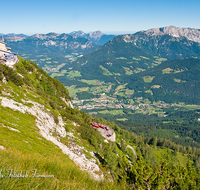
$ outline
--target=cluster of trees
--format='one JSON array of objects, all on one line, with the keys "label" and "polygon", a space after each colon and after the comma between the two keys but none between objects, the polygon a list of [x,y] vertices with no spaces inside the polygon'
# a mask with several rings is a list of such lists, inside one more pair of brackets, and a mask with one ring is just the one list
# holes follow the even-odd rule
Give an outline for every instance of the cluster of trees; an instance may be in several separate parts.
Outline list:
[{"label": "cluster of trees", "polygon": [[192,162],[188,161],[186,167],[183,167],[178,164],[174,164],[170,158],[171,157],[167,156],[161,160],[159,164],[155,165],[150,164],[146,161],[140,156],[139,156],[137,160],[133,165],[134,166],[128,167],[126,168],[127,172],[127,179],[129,183],[129,187],[133,188],[134,189],[198,189],[200,184],[200,170],[196,170],[195,167],[192,166]]},{"label": "cluster of trees", "polygon": [[28,61],[21,59],[20,58],[20,62],[16,64],[16,71],[22,74],[23,76],[23,81],[26,85],[37,89],[37,93],[45,96],[47,93],[52,98],[56,97],[58,99],[61,97],[67,99],[65,100],[70,100],[70,97],[68,92],[64,85],[61,83],[56,79],[51,78],[46,72],[39,68],[38,68],[37,64],[33,63],[32,61]]},{"label": "cluster of trees", "polygon": [[19,76],[17,72],[11,68],[5,65],[1,64],[0,65],[0,80],[1,80],[5,77],[7,81],[9,80],[14,83],[14,84],[18,86],[22,86],[24,84],[23,79]]}]

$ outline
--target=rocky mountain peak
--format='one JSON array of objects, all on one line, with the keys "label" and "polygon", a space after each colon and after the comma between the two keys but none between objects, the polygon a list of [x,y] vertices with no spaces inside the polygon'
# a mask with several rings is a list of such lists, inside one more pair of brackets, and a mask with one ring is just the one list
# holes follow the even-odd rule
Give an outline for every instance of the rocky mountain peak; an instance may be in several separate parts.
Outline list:
[{"label": "rocky mountain peak", "polygon": [[57,37],[55,36],[60,36],[60,34],[52,32],[49,33],[45,35],[51,37],[55,37],[53,36]]},{"label": "rocky mountain peak", "polygon": [[100,31],[99,30],[97,31],[86,33],[82,32],[84,31],[78,30],[80,31],[75,31],[70,33],[70,35],[79,37],[83,37],[89,39],[99,39],[103,36],[101,35],[105,35]]},{"label": "rocky mountain peak", "polygon": [[163,35],[167,34],[170,35],[174,37],[185,37],[189,40],[194,41],[200,43],[200,30],[196,29],[186,28],[181,28],[173,26],[167,26],[169,27],[165,27],[150,29],[144,32],[146,34],[149,36],[154,36]]},{"label": "rocky mountain peak", "polygon": [[88,35],[92,38],[96,39],[101,38],[101,36],[104,34],[102,32],[98,30],[98,31],[88,33],[90,34]]},{"label": "rocky mountain peak", "polygon": [[39,34],[37,33],[33,35],[30,37],[35,38],[39,38],[44,39],[45,35],[44,37],[44,34]]},{"label": "rocky mountain peak", "polygon": [[38,34],[38,33],[34,35],[30,36],[33,38],[45,39],[48,38],[55,38],[59,36],[60,36],[60,34],[51,32],[52,33],[44,34]]},{"label": "rocky mountain peak", "polygon": [[85,33],[83,31],[79,30],[80,31],[74,31],[69,34],[69,35],[81,37],[85,36]]}]

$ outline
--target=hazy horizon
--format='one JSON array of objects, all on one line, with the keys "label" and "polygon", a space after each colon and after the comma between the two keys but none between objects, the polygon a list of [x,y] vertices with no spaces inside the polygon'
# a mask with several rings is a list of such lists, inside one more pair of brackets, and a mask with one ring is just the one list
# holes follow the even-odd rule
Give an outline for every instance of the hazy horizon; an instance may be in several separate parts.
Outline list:
[{"label": "hazy horizon", "polygon": [[117,0],[109,0],[95,1],[87,0],[83,1],[79,0],[59,0],[55,1],[51,0],[37,0],[33,1],[17,0],[19,1],[10,0],[9,4],[5,1],[1,2],[1,13],[3,16],[4,21],[0,33],[6,34],[11,33],[31,35],[36,33],[45,34],[50,32],[61,33],[69,33],[73,31],[83,30],[86,33],[99,30],[105,34],[114,34],[114,35],[135,33],[136,31],[147,30],[153,28],[158,28],[172,25],[177,27],[186,28],[200,28],[200,21],[199,23],[200,13],[199,9],[200,5],[200,0],[187,1],[189,0],[170,0],[166,1],[152,0],[153,1],[143,0],[139,1],[133,0],[127,0],[123,1]]}]

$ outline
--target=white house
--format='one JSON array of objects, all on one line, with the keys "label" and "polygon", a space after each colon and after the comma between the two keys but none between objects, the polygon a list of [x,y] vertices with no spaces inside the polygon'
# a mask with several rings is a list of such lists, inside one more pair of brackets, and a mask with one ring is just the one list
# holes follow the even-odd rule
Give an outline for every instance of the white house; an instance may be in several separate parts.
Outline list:
[{"label": "white house", "polygon": [[18,58],[17,54],[15,53],[11,52],[11,48],[7,47],[6,48],[6,43],[5,43],[1,41],[0,42],[0,62],[6,65],[11,66],[17,63],[19,59]]},{"label": "white house", "polygon": [[11,48],[6,47],[6,44],[4,42],[0,41],[0,56],[4,55],[5,54],[9,54],[11,53],[10,49],[11,51]]}]

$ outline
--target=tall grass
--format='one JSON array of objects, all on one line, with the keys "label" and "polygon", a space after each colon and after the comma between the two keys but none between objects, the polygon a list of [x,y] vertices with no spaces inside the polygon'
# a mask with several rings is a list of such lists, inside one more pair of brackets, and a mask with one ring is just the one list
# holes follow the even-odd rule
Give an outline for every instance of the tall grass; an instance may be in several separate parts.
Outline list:
[{"label": "tall grass", "polygon": [[[86,171],[82,171],[70,160],[64,156],[58,154],[45,157],[37,153],[25,154],[13,148],[8,148],[10,149],[0,151],[0,161],[1,175],[4,175],[4,177],[0,178],[0,189],[60,189],[117,189],[120,187],[116,184],[108,183],[106,180],[102,182],[97,182],[93,180],[89,176]],[[23,176],[27,170],[29,177],[21,178],[7,177],[11,172],[6,170],[13,169],[12,174],[18,175],[21,170]],[[37,169],[37,175],[52,175],[55,177],[43,178],[39,178],[33,177],[33,173],[34,173],[33,169]]]}]

